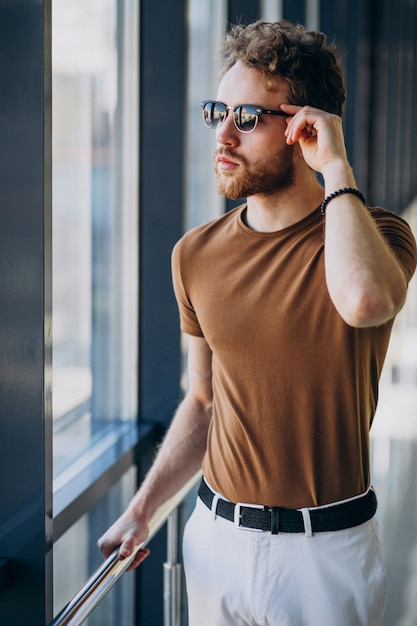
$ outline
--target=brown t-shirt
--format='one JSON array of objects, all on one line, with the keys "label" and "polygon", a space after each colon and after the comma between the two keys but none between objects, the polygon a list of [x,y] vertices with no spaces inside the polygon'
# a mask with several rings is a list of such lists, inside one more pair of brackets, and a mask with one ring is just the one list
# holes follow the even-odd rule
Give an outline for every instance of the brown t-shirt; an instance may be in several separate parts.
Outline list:
[{"label": "brown t-shirt", "polygon": [[[348,326],[338,314],[328,294],[324,270],[324,228],[319,209],[287,228],[276,232],[262,233],[249,229],[242,218],[244,205],[219,218],[189,232],[178,242],[173,251],[173,281],[180,312],[182,330],[190,335],[203,336],[212,350],[213,390],[213,413],[202,470],[213,488],[231,501],[297,508],[320,505],[350,497],[363,492],[369,484],[369,431],[377,404],[378,384],[393,321],[378,327],[359,329]],[[408,226],[400,217],[381,209],[371,209],[371,214],[402,264],[407,280],[411,279],[416,263],[415,241]]]}]

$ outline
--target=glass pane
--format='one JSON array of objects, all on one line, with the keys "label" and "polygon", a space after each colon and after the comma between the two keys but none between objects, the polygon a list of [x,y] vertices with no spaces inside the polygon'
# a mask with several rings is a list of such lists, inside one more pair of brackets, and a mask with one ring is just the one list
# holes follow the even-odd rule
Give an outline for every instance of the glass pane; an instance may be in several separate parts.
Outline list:
[{"label": "glass pane", "polygon": [[137,96],[138,55],[137,50],[137,3],[133,0],[118,3],[114,0],[53,0],[52,42],[53,82],[53,410],[55,434],[54,443],[54,476],[58,475],[105,433],[136,418],[137,318]]}]

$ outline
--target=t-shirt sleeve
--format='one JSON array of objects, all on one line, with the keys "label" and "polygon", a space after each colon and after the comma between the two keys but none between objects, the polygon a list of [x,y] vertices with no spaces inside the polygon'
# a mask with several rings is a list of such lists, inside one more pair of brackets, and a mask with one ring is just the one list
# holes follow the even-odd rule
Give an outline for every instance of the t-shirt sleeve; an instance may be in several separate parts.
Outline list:
[{"label": "t-shirt sleeve", "polygon": [[371,209],[371,214],[375,220],[379,230],[388,243],[402,267],[408,283],[411,279],[416,269],[417,259],[416,242],[414,236],[408,223],[399,216],[391,212],[380,209]]},{"label": "t-shirt sleeve", "polygon": [[204,337],[203,333],[193,306],[187,292],[187,289],[184,283],[184,273],[182,270],[182,249],[183,243],[181,239],[175,246],[172,253],[172,277],[174,290],[179,310],[181,330],[185,333],[195,336]]}]

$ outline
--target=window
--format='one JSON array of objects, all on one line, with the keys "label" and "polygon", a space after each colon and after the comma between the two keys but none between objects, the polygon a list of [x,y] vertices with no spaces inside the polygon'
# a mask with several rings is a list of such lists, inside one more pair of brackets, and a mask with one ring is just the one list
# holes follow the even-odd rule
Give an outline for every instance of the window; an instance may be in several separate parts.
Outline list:
[{"label": "window", "polygon": [[54,0],[53,5],[53,284],[53,408],[55,434],[54,475],[58,475],[85,452],[102,434],[136,418],[137,217],[137,55],[135,1],[117,4],[114,0]]},{"label": "window", "polygon": [[137,350],[137,84],[138,69],[137,38],[137,3],[130,1],[118,3],[114,0],[54,0],[52,13],[53,69],[53,407],[54,429],[54,477],[58,480],[95,445],[106,437],[113,441],[118,432],[125,432],[135,420],[137,409],[136,373]]},{"label": "window", "polygon": [[227,13],[226,2],[222,0],[190,0],[188,9],[189,27],[188,79],[187,134],[187,201],[185,221],[186,230],[220,215],[224,208],[224,200],[217,193],[212,163],[212,155],[215,149],[215,135],[202,124],[200,102],[205,99],[215,98],[217,90],[220,69],[216,59],[218,48],[225,32],[227,22],[226,17]]},{"label": "window", "polygon": [[[52,17],[53,185],[53,424],[54,588],[54,612],[58,612],[102,560],[96,546],[97,538],[123,510],[136,488],[135,470],[117,462],[137,441],[138,201],[138,3],[134,0],[53,0]],[[108,622],[98,612],[91,623],[114,623],[115,615],[104,607],[119,605],[116,614],[127,624],[132,621],[133,590],[129,581],[120,585],[117,598],[102,605]],[[96,484],[105,472],[112,472],[112,489],[101,487],[108,494],[99,499]],[[80,497],[88,488],[95,494],[80,503]]]}]

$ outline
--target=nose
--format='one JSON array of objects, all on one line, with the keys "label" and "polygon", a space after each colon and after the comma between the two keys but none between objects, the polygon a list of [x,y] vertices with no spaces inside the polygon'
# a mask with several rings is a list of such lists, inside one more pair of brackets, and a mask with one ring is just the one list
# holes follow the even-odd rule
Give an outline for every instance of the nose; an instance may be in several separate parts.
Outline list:
[{"label": "nose", "polygon": [[218,144],[222,145],[235,146],[239,144],[239,132],[235,126],[233,119],[233,112],[228,110],[228,114],[224,121],[216,130],[216,140]]}]

